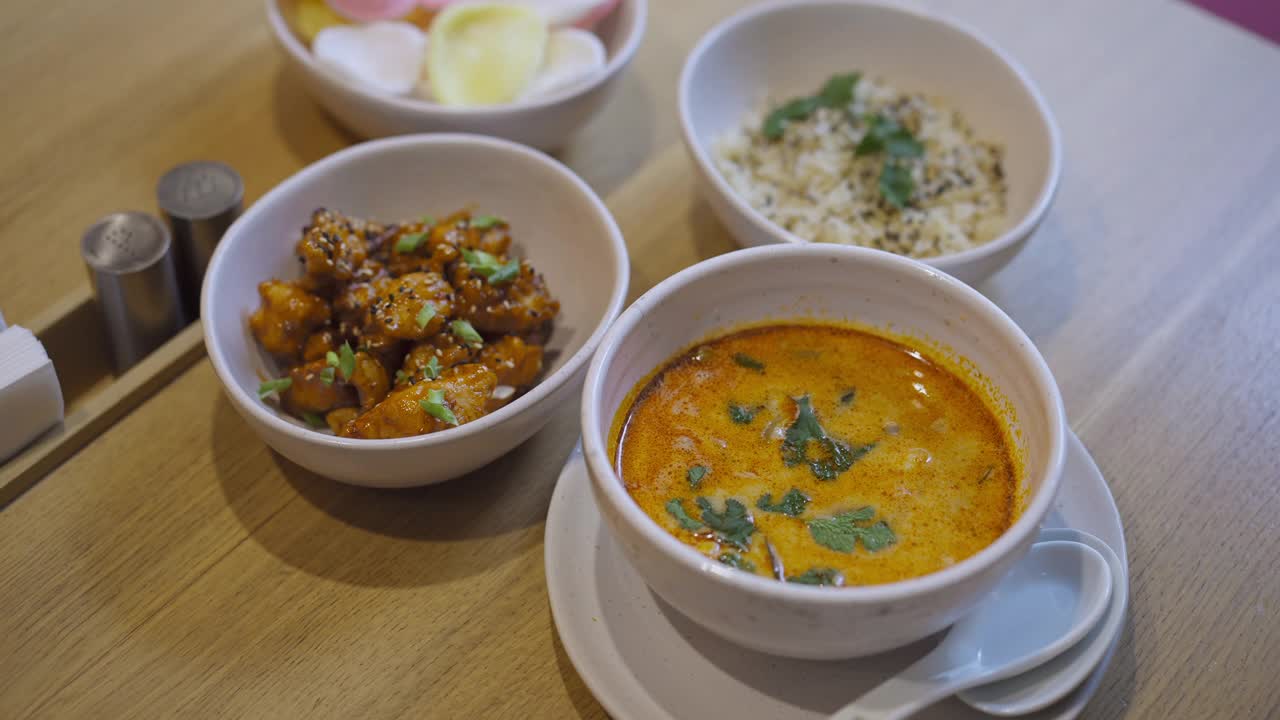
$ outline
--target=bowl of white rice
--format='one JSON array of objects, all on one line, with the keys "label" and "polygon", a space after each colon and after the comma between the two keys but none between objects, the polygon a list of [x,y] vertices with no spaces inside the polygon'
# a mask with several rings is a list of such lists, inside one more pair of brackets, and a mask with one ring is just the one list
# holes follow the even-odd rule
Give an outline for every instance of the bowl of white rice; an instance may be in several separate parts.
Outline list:
[{"label": "bowl of white rice", "polygon": [[911,257],[976,285],[1004,266],[1025,244],[1050,206],[1060,173],[1062,141],[1044,99],[1025,72],[1003,52],[966,26],[921,10],[854,0],[784,0],[753,7],[724,20],[703,37],[688,57],[679,84],[679,105],[684,139],[710,206],[741,246],[818,242],[868,247]]}]

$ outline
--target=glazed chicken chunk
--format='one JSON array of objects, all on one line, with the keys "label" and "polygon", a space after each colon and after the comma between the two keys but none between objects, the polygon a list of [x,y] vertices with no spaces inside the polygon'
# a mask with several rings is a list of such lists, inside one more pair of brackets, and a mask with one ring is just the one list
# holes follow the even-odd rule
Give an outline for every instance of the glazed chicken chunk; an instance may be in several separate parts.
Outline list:
[{"label": "glazed chicken chunk", "polygon": [[510,247],[511,239],[506,222],[497,217],[472,218],[469,214],[461,213],[450,217],[446,237],[459,248],[478,250],[500,257],[506,255]]},{"label": "glazed chicken chunk", "polygon": [[396,438],[434,432],[472,421],[505,405],[535,384],[543,371],[544,348],[560,306],[530,262],[514,255],[510,225],[499,217],[459,211],[438,221],[428,216],[393,224],[352,218],[322,207],[314,212],[295,245],[302,275],[295,281],[270,280],[259,285],[260,305],[248,323],[259,344],[281,364],[283,377],[262,382],[262,399],[317,428],[328,427],[334,434],[356,438]]},{"label": "glazed chicken chunk", "polygon": [[498,384],[513,387],[523,387],[531,385],[542,370],[543,350],[541,346],[527,344],[521,337],[510,335],[501,338],[492,344],[486,345],[480,353],[479,361],[495,372]]},{"label": "glazed chicken chunk", "polygon": [[292,381],[283,397],[284,407],[295,414],[314,413],[326,413],[336,408],[357,405],[357,396],[352,387],[346,383],[340,381],[327,363],[323,359],[299,365],[291,369],[289,376]]},{"label": "glazed chicken chunk", "polygon": [[304,229],[296,249],[298,256],[303,262],[306,275],[319,285],[350,281],[364,264],[369,252],[369,233],[377,237],[382,233],[382,227],[347,218],[339,213],[321,208],[314,211],[310,222]]},{"label": "glazed chicken chunk", "polygon": [[434,370],[436,375],[444,370],[459,365],[475,361],[477,354],[476,349],[464,343],[451,333],[439,333],[428,340],[413,347],[406,355],[396,384],[414,382],[426,377],[433,358],[435,359]]},{"label": "glazed chicken chunk", "polygon": [[399,275],[416,272],[431,272],[443,275],[447,266],[459,257],[458,243],[449,235],[449,227],[444,225],[431,226],[421,220],[397,227],[386,245],[387,267],[392,274]]},{"label": "glazed chicken chunk", "polygon": [[385,400],[348,423],[341,429],[340,434],[347,437],[372,439],[406,437],[438,431],[454,425],[425,410],[421,402],[430,400],[432,390],[443,393],[442,405],[448,409],[459,425],[485,415],[488,399],[497,385],[497,377],[487,366],[474,363],[447,369],[438,379],[415,383],[394,391]]},{"label": "glazed chicken chunk", "polygon": [[271,280],[260,284],[258,289],[262,302],[259,308],[250,318],[249,323],[254,336],[266,351],[280,359],[293,359],[299,356],[308,337],[313,330],[327,323],[330,317],[330,309],[323,299],[307,292],[296,284]]},{"label": "glazed chicken chunk", "polygon": [[349,382],[357,392],[361,409],[367,411],[383,400],[387,395],[390,389],[390,380],[384,365],[372,355],[364,351],[355,353],[354,371]]},{"label": "glazed chicken chunk", "polygon": [[454,292],[442,276],[435,273],[411,273],[395,278],[384,278],[374,282],[375,296],[370,302],[367,312],[366,327],[372,332],[394,338],[409,340],[423,340],[439,332],[454,313]]},{"label": "glazed chicken chunk", "polygon": [[323,414],[335,409],[359,405],[360,410],[368,410],[387,396],[390,384],[385,368],[369,353],[359,352],[352,355],[350,378],[344,375],[341,361],[335,364],[326,357],[296,366],[290,370],[289,377],[291,381],[282,398],[285,408],[296,414]]},{"label": "glazed chicken chunk", "polygon": [[522,334],[534,331],[554,317],[559,312],[559,302],[551,297],[543,279],[527,261],[521,261],[515,278],[496,284],[476,273],[469,263],[462,261],[453,266],[451,280],[457,294],[458,315],[467,320],[481,332]]},{"label": "glazed chicken chunk", "polygon": [[328,353],[337,350],[340,343],[338,336],[334,329],[326,327],[311,333],[305,341],[302,353],[302,359],[307,362],[325,359]]},{"label": "glazed chicken chunk", "polygon": [[334,296],[333,305],[334,317],[341,329],[345,332],[363,328],[368,310],[377,294],[373,281],[350,283]]},{"label": "glazed chicken chunk", "polygon": [[360,412],[358,408],[350,407],[346,407],[333,410],[324,416],[325,423],[335,435],[340,433],[342,428],[349,422],[358,416]]},{"label": "glazed chicken chunk", "polygon": [[363,351],[368,353],[378,360],[388,372],[393,374],[401,365],[408,343],[402,340],[361,330],[356,328],[351,334],[358,341],[357,346]]}]

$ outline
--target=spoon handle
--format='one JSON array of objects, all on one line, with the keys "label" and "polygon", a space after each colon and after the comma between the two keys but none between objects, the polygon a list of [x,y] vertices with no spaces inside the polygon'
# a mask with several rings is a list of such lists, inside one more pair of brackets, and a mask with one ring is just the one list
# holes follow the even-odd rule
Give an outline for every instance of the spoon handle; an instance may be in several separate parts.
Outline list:
[{"label": "spoon handle", "polygon": [[944,648],[940,647],[901,672],[875,687],[838,711],[832,716],[832,720],[901,720],[936,702],[958,691],[975,668],[971,665],[955,666],[955,659],[948,656]]}]

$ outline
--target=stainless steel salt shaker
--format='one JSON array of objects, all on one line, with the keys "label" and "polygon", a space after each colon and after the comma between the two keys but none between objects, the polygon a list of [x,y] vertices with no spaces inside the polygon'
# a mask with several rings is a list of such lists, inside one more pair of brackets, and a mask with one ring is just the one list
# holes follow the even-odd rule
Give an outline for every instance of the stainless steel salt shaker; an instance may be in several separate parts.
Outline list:
[{"label": "stainless steel salt shaker", "polygon": [[104,217],[87,230],[81,239],[81,253],[88,266],[98,305],[105,322],[117,373],[124,372],[181,330],[187,321],[183,310],[169,231],[160,219],[148,213],[132,211],[115,213]]},{"label": "stainless steel salt shaker", "polygon": [[241,212],[243,197],[243,183],[237,172],[226,164],[212,161],[194,161],[174,167],[162,176],[157,185],[158,204],[170,227],[174,241],[181,291],[188,318],[199,318],[199,305],[203,276],[218,241]]}]

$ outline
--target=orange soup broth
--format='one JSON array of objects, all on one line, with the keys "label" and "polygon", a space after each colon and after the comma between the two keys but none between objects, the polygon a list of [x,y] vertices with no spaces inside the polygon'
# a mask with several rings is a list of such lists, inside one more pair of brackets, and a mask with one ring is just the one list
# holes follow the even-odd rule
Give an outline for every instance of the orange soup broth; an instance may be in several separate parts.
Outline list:
[{"label": "orange soup broth", "polygon": [[[839,570],[845,585],[881,584],[929,574],[971,556],[993,542],[1017,518],[1020,469],[1009,430],[980,391],[960,377],[957,364],[936,359],[893,340],[850,327],[822,323],[755,326],[695,345],[642,381],[623,404],[610,435],[616,466],[630,494],[647,514],[676,537],[714,558],[731,551],[751,563],[756,574],[773,576],[766,541],[772,544],[789,578],[818,568]],[[875,445],[834,480],[821,480],[803,463],[788,467],[782,460],[783,437],[798,415],[796,399],[807,396],[825,433],[854,447]],[[885,521],[896,539],[873,553],[859,542],[852,552],[838,552],[817,542],[807,522],[870,506],[876,522]],[[728,498],[736,498],[747,507],[757,527],[746,552],[729,546],[708,529],[684,530],[665,505],[678,498],[691,518],[701,518],[696,497],[705,496],[719,512]],[[759,509],[756,502],[767,492],[775,503],[794,487],[811,500],[798,517]],[[755,412],[750,422],[735,422],[729,410],[731,404]],[[707,470],[695,489],[690,485],[689,470],[699,465]],[[764,365],[754,369],[743,357]]]}]

